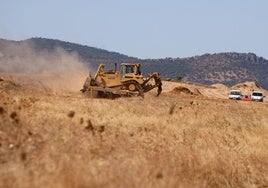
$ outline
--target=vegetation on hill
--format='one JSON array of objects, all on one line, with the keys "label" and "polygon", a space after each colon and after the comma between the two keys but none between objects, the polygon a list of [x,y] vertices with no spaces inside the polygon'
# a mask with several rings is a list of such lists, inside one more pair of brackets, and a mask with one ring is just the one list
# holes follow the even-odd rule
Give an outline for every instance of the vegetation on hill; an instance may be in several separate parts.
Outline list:
[{"label": "vegetation on hill", "polygon": [[[253,81],[257,83],[263,88],[268,89],[268,60],[258,56],[253,53],[234,53],[236,52],[229,53],[207,54],[186,58],[175,58],[153,59],[140,59],[105,50],[63,41],[43,38],[33,38],[22,41],[12,41],[0,39],[0,62],[10,62],[10,59],[19,56],[25,56],[24,51],[27,55],[25,48],[25,44],[32,49],[31,53],[39,53],[45,51],[49,53],[61,48],[68,54],[76,54],[81,61],[85,63],[87,67],[95,71],[100,63],[103,63],[107,65],[113,66],[114,63],[126,62],[136,62],[142,64],[142,73],[147,74],[156,71],[160,73],[163,78],[177,79],[178,78],[188,81],[206,84],[222,83],[228,86],[247,81]],[[11,51],[10,46],[14,46]]]},{"label": "vegetation on hill", "polygon": [[223,83],[228,86],[247,81],[254,81],[259,84],[264,88],[268,89],[268,61],[261,57],[259,57],[252,53],[220,53],[216,54],[206,54],[201,56],[197,56],[188,58],[176,58],[174,59],[170,58],[154,60],[155,59],[145,60],[142,61],[144,68],[148,73],[153,66],[154,70],[158,70],[163,77],[169,78],[173,78],[182,77],[184,80],[194,82],[205,84]]}]

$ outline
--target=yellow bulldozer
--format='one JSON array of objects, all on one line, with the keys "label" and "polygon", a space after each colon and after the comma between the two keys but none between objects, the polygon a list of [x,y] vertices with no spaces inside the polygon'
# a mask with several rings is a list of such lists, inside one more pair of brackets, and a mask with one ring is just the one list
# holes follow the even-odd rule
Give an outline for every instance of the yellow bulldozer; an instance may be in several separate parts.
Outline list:
[{"label": "yellow bulldozer", "polygon": [[90,72],[81,90],[83,92],[97,92],[98,97],[104,97],[113,98],[117,96],[139,96],[144,97],[144,93],[149,91],[157,87],[157,96],[161,95],[162,89],[162,84],[161,79],[158,72],[154,72],[147,77],[144,77],[140,70],[140,64],[130,63],[122,63],[120,67],[119,71],[117,71],[117,64],[115,64],[114,70],[110,70],[106,71],[104,70],[105,64],[100,64],[93,79]]}]

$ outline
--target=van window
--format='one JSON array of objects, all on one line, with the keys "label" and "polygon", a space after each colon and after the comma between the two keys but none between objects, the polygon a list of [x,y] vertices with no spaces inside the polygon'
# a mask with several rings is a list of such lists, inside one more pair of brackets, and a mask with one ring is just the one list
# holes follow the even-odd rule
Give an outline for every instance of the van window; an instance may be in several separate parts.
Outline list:
[{"label": "van window", "polygon": [[262,93],[252,93],[253,96],[262,96]]}]

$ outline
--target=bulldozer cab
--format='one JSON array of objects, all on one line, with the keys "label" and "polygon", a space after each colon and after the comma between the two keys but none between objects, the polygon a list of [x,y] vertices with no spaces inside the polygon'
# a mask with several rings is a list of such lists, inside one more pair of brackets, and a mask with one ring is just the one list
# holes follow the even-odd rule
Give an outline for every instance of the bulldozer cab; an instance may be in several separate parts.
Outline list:
[{"label": "bulldozer cab", "polygon": [[135,75],[141,75],[140,70],[140,64],[132,64],[124,63],[122,64],[121,65],[120,71],[121,79],[122,80],[124,80],[126,78],[134,78]]}]

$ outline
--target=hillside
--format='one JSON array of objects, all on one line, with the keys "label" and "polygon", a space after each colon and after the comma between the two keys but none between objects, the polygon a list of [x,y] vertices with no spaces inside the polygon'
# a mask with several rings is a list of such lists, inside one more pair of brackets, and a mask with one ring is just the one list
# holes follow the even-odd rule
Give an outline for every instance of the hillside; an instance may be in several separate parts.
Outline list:
[{"label": "hillside", "polygon": [[254,81],[263,87],[268,89],[268,61],[261,57],[259,57],[252,53],[221,53],[217,54],[206,54],[201,56],[197,56],[188,58],[178,58],[174,59],[170,58],[154,60],[143,60],[144,68],[147,71],[153,67],[157,68],[163,77],[171,78],[182,77],[184,80],[194,82],[211,85],[209,84],[220,83],[230,86],[239,83],[247,81]]},{"label": "hillside", "polygon": [[[115,63],[127,61],[129,62],[134,61],[142,64],[142,70],[145,75],[154,71],[160,72],[161,77],[175,79],[181,77],[183,80],[205,84],[210,84],[221,83],[230,86],[239,83],[249,81],[254,81],[263,88],[268,89],[268,60],[258,56],[253,53],[229,53],[207,54],[199,56],[184,58],[147,59],[144,60],[101,49],[91,47],[58,40],[39,38],[33,38],[22,41],[12,41],[0,39],[0,72],[4,72],[11,69],[3,66],[19,59],[30,61],[33,59],[33,54],[39,54],[38,59],[45,53],[47,57],[49,54],[54,54],[53,56],[58,57],[58,53],[55,55],[54,52],[60,49],[67,55],[71,56],[74,59],[86,65],[84,69],[89,69],[94,72],[98,66],[100,62],[111,66]],[[51,56],[49,58],[45,58],[43,63],[50,60]]]}]

